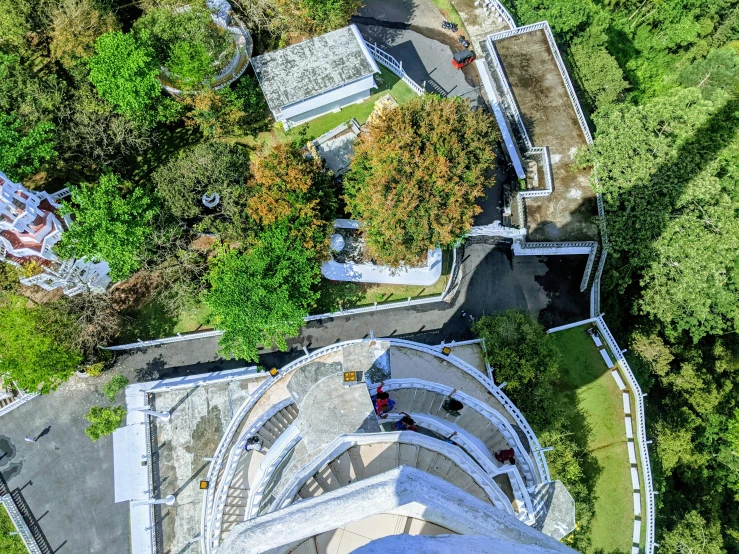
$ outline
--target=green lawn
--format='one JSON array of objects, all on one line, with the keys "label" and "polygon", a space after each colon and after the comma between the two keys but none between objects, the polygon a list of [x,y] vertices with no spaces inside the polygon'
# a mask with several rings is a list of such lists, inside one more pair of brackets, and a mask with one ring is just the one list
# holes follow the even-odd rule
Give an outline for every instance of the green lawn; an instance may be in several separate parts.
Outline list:
[{"label": "green lawn", "polygon": [[586,333],[585,326],[553,333],[552,338],[562,354],[560,387],[564,401],[573,406],[572,431],[576,436],[582,433],[586,434],[588,450],[598,460],[594,467],[586,467],[587,477],[594,485],[595,513],[592,525],[592,553],[600,549],[605,552],[629,552],[634,518],[630,472],[624,427],[624,417],[622,395],[592,340]]},{"label": "green lawn", "polygon": [[452,251],[444,251],[442,259],[442,274],[438,281],[432,285],[427,287],[408,285],[392,285],[364,283],[332,282],[323,278],[321,284],[321,297],[313,313],[327,313],[337,311],[341,308],[347,309],[369,305],[396,302],[410,298],[414,299],[440,295],[444,290],[448,281],[452,263]]},{"label": "green lawn", "polygon": [[249,146],[269,145],[299,138],[304,142],[314,139],[355,117],[360,124],[364,124],[374,108],[374,102],[389,92],[400,105],[419,96],[405,84],[405,83],[384,66],[377,64],[381,71],[380,77],[375,76],[379,86],[370,97],[360,104],[353,104],[345,107],[336,113],[329,113],[285,132],[281,123],[276,123],[272,130],[258,134],[256,138],[248,137],[231,139],[235,142],[241,142]]},{"label": "green lawn", "polygon": [[4,554],[26,554],[28,552],[19,536],[9,534],[16,532],[16,530],[8,515],[6,510],[4,507],[0,507],[0,551]]}]

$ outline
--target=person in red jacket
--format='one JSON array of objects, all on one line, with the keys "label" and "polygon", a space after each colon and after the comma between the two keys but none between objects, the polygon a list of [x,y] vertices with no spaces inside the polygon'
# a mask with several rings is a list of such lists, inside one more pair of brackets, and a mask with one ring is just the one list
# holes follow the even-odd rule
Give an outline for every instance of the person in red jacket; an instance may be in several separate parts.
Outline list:
[{"label": "person in red jacket", "polygon": [[502,463],[510,461],[511,465],[515,465],[515,459],[514,457],[515,453],[514,449],[510,448],[511,449],[504,449],[495,454],[495,459]]},{"label": "person in red jacket", "polygon": [[376,394],[373,398],[376,413],[381,417],[385,418],[387,413],[391,411],[395,406],[395,402],[389,397],[389,393],[383,391],[384,381],[380,383],[377,389]]}]

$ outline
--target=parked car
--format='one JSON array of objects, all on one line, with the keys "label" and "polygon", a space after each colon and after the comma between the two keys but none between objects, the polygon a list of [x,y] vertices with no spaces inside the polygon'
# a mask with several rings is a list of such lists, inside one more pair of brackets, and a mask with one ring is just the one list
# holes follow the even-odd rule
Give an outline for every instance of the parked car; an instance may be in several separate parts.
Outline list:
[{"label": "parked car", "polygon": [[475,59],[475,53],[469,50],[461,50],[463,51],[456,52],[453,56],[452,65],[458,69],[460,69],[472,63]]}]

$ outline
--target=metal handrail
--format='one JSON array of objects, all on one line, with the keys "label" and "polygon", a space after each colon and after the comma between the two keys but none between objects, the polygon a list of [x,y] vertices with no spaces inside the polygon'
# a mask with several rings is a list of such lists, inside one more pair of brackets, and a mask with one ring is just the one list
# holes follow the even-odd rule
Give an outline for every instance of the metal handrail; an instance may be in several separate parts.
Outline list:
[{"label": "metal handrail", "polygon": [[495,506],[504,511],[513,514],[513,509],[508,499],[489,475],[473,462],[471,458],[452,445],[424,435],[410,431],[402,431],[386,433],[360,433],[343,435],[338,437],[331,443],[316,457],[294,474],[276,497],[271,506],[274,510],[282,508],[288,505],[306,481],[326,464],[333,460],[352,447],[372,444],[392,442],[413,444],[442,454],[450,459],[461,468],[483,489]]},{"label": "metal handrail", "polygon": [[[497,410],[461,391],[456,391],[455,394],[464,405],[473,409],[484,418],[496,426],[500,432],[514,450],[517,458],[523,460],[524,474],[528,473],[533,486],[538,485],[537,472],[520,439],[511,425]],[[410,388],[417,388],[447,395],[451,394],[453,388],[448,386],[413,378],[386,380],[384,390],[396,390]],[[369,386],[370,392],[374,391],[378,385]]]},{"label": "metal handrail", "polygon": [[15,503],[10,494],[0,496],[0,502],[5,508],[9,517],[17,531],[26,548],[30,554],[42,554],[41,548],[38,545],[26,522],[20,513]]}]

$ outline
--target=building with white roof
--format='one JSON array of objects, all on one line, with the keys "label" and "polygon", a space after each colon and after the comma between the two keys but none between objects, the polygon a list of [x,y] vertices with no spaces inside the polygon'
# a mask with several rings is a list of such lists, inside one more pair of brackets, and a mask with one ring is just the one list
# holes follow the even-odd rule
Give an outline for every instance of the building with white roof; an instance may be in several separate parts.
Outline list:
[{"label": "building with white roof", "polygon": [[376,87],[373,75],[380,71],[357,27],[351,25],[346,27],[252,59],[252,64],[268,104],[276,120],[282,122],[288,128],[369,97],[371,89]]}]

